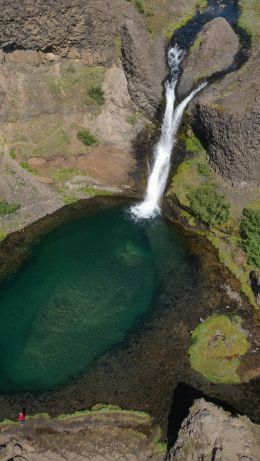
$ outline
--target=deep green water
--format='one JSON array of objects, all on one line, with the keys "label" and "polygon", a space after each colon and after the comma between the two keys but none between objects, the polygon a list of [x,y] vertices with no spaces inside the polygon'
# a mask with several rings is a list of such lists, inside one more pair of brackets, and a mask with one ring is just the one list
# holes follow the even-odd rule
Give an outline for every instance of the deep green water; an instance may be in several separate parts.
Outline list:
[{"label": "deep green water", "polygon": [[133,223],[128,217],[122,207],[113,207],[62,225],[41,238],[31,249],[31,255],[17,273],[2,282],[0,286],[0,392],[14,392],[26,390],[36,391],[54,388],[87,369],[100,356],[124,340],[129,332],[141,325],[150,309],[156,308],[153,301],[161,281],[165,277],[174,276],[181,266],[187,264],[187,253],[183,237],[177,230],[160,219],[144,224]]}]

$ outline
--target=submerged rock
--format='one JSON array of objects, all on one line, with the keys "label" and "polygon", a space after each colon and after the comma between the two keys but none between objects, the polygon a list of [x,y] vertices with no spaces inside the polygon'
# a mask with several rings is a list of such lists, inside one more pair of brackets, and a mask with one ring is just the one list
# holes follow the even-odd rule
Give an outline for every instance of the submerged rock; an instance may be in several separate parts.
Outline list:
[{"label": "submerged rock", "polygon": [[255,461],[260,459],[260,426],[253,424],[246,416],[239,416],[233,417],[222,409],[213,404],[202,399],[196,401],[190,410],[188,417],[183,421],[176,444],[167,457],[167,461],[197,461],[201,460],[206,461],[211,461],[215,460],[222,461]]}]

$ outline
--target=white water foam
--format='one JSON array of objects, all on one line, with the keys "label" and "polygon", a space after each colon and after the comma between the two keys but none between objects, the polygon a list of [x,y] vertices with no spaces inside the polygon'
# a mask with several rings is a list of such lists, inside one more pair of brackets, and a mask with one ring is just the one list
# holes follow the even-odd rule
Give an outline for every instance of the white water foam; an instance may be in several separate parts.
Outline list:
[{"label": "white water foam", "polygon": [[166,186],[170,168],[171,154],[173,148],[176,142],[176,136],[182,117],[184,111],[186,107],[191,100],[202,88],[206,86],[207,82],[202,83],[194,90],[174,109],[176,96],[175,91],[178,78],[179,66],[183,56],[183,52],[177,47],[172,47],[168,53],[168,61],[171,72],[171,80],[167,81],[165,86],[166,90],[166,105],[163,122],[161,129],[161,135],[159,140],[153,151],[154,164],[148,179],[147,188],[144,199],[141,203],[130,208],[131,215],[136,219],[147,219],[152,218],[160,213],[160,205]]}]

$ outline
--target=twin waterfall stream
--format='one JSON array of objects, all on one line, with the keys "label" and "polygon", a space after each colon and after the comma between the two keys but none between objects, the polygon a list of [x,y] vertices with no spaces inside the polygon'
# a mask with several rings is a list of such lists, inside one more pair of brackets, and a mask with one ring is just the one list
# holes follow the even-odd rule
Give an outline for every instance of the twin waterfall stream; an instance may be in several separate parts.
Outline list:
[{"label": "twin waterfall stream", "polygon": [[204,82],[195,89],[175,108],[176,95],[175,91],[179,73],[179,66],[183,56],[183,51],[176,46],[170,48],[168,52],[168,61],[170,69],[170,78],[166,83],[166,107],[161,132],[160,138],[154,149],[153,155],[154,159],[154,163],[150,174],[148,180],[147,188],[144,199],[141,203],[131,207],[130,212],[134,219],[147,219],[152,218],[160,213],[160,205],[166,186],[170,168],[171,154],[173,148],[176,142],[176,136],[182,117],[184,110],[193,97],[203,88],[208,84]]}]

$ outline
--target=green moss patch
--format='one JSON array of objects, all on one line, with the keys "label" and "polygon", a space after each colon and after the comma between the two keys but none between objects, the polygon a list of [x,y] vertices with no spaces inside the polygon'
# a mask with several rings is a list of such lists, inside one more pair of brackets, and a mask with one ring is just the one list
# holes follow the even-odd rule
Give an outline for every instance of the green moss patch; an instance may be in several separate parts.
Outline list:
[{"label": "green moss patch", "polygon": [[207,318],[204,322],[197,326],[192,335],[192,344],[188,350],[190,364],[192,368],[204,376],[208,380],[213,383],[234,384],[238,384],[242,381],[237,371],[240,364],[240,357],[246,354],[250,347],[250,343],[247,339],[245,332],[241,329],[241,320],[238,316],[231,320],[227,316],[221,315],[214,315]]}]

